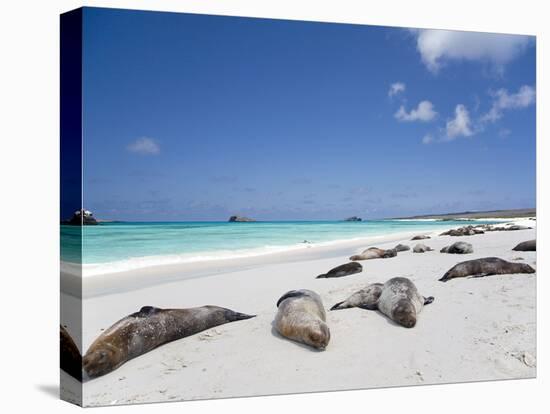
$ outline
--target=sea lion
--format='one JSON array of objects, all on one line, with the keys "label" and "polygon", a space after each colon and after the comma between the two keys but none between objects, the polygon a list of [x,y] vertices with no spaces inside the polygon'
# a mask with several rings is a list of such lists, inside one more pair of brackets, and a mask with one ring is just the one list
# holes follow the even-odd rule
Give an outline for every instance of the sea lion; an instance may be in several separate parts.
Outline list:
[{"label": "sea lion", "polygon": [[473,253],[473,247],[470,243],[459,241],[460,242],[456,242],[449,246],[444,247],[440,251],[441,253],[458,254],[466,254]]},{"label": "sea lion", "polygon": [[422,310],[424,305],[430,304],[434,301],[434,297],[424,297],[420,295],[414,283],[408,279],[403,277],[396,277],[387,281],[382,287],[382,291],[378,300],[378,310],[395,322],[405,327],[410,328],[416,326],[417,316]]},{"label": "sea lion", "polygon": [[530,265],[522,263],[512,263],[496,257],[487,257],[489,258],[484,258],[466,261],[460,263],[451,268],[439,281],[445,282],[451,279],[456,278],[471,276],[481,277],[484,276],[504,274],[531,273],[536,272]]},{"label": "sea lion", "polygon": [[536,251],[536,240],[530,240],[529,241],[521,242],[511,250],[518,251]]},{"label": "sea lion", "polygon": [[144,354],[162,345],[194,334],[216,326],[235,321],[251,318],[255,316],[239,313],[232,310],[216,306],[206,306],[184,309],[162,309],[150,306],[144,306],[137,312],[123,318],[102,333],[90,346],[83,359],[83,375],[85,379],[92,379],[106,374],[116,369],[129,360]]},{"label": "sea lion", "polygon": [[77,346],[69,334],[64,327],[60,325],[60,368],[68,374],[78,380],[82,382],[82,356]]},{"label": "sea lion", "polygon": [[397,251],[394,249],[382,249],[374,247],[370,247],[362,252],[361,254],[351,256],[349,259],[353,261],[358,260],[364,260],[380,258],[388,258],[397,256]]},{"label": "sea lion", "polygon": [[461,227],[457,229],[452,229],[442,233],[439,235],[460,236],[470,236],[478,234],[484,234],[484,230],[482,229],[485,227],[475,226],[470,225],[468,226]]},{"label": "sea lion", "polygon": [[430,239],[431,237],[427,235],[416,235],[418,236],[414,236],[411,240],[413,241],[417,240]]},{"label": "sea lion", "polygon": [[371,310],[376,310],[378,307],[378,300],[380,296],[382,291],[383,285],[382,283],[374,283],[354,293],[350,296],[344,301],[335,304],[330,310],[336,310],[357,307],[364,309]]},{"label": "sea lion", "polygon": [[310,290],[302,289],[290,291],[283,295],[277,302],[278,311],[274,323],[276,330],[283,336],[289,339],[306,344],[320,350],[324,350],[328,344],[330,339],[330,331],[326,323],[326,315],[321,298],[318,294]]},{"label": "sea lion", "polygon": [[328,278],[341,277],[358,273],[362,272],[363,268],[361,264],[355,262],[351,262],[336,267],[328,271],[327,273],[318,275],[316,278]]},{"label": "sea lion", "polygon": [[399,244],[394,247],[394,249],[398,252],[400,252],[407,251],[411,249],[410,246],[402,244]]},{"label": "sea lion", "polygon": [[491,231],[512,231],[521,230],[532,229],[532,227],[522,225],[510,224],[506,224],[502,226],[493,226],[488,230]]},{"label": "sea lion", "polygon": [[521,225],[512,225],[504,229],[507,231],[511,231],[520,230],[532,229],[532,227]]},{"label": "sea lion", "polygon": [[432,248],[421,243],[419,243],[414,246],[413,251],[415,253],[423,253],[429,251],[433,251],[433,249]]}]

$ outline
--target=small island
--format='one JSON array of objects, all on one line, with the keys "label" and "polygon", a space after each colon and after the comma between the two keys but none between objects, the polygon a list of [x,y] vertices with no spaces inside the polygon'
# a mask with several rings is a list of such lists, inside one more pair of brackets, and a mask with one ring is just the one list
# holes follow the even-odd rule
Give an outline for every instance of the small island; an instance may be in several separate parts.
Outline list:
[{"label": "small island", "polygon": [[256,220],[246,217],[234,215],[235,216],[231,216],[228,221],[231,222],[255,222]]},{"label": "small island", "polygon": [[362,218],[355,216],[351,216],[353,217],[349,217],[344,220],[344,221],[351,222],[361,222],[362,220]]},{"label": "small island", "polygon": [[68,220],[64,220],[61,224],[72,225],[98,225],[98,222],[93,215],[92,211],[81,209],[74,212],[72,217]]}]

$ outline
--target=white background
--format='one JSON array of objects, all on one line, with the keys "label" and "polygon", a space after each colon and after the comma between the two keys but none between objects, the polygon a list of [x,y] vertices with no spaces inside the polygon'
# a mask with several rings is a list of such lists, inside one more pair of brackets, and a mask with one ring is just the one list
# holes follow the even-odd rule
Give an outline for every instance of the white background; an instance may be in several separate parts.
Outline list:
[{"label": "white background", "polygon": [[[548,124],[549,46],[548,11],[544,10],[545,2],[528,0],[514,1],[399,1],[354,2],[341,0],[308,2],[295,0],[233,1],[85,1],[7,1],[2,3],[0,17],[0,83],[0,221],[1,294],[0,313],[0,402],[3,413],[38,410],[45,412],[72,412],[78,409],[57,399],[58,369],[58,255],[59,137],[58,107],[59,14],[82,5],[176,11],[385,25],[490,31],[537,35],[538,209],[538,379],[529,380],[324,393],[317,394],[130,406],[114,408],[118,413],[165,412],[207,413],[220,412],[321,412],[342,414],[347,411],[374,412],[403,409],[413,413],[439,412],[456,413],[488,411],[501,413],[537,412],[545,399],[543,392],[545,385],[548,393],[548,301],[543,300],[548,293],[548,260],[544,253],[547,245],[546,219],[548,192],[543,189],[548,168]],[[93,412],[112,412],[113,408],[99,408]],[[365,344],[365,352],[369,352],[369,344]]]}]

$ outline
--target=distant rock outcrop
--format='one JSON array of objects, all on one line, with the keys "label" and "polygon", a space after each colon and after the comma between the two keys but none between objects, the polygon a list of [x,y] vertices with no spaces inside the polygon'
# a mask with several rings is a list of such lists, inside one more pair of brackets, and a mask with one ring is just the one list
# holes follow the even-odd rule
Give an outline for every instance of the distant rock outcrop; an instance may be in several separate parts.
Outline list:
[{"label": "distant rock outcrop", "polygon": [[93,217],[93,213],[91,211],[83,209],[75,211],[71,219],[63,221],[62,224],[75,225],[96,225],[98,224],[97,220]]},{"label": "distant rock outcrop", "polygon": [[362,220],[362,218],[355,216],[351,216],[353,217],[349,217],[344,220],[344,221],[349,222],[361,222]]},{"label": "distant rock outcrop", "polygon": [[228,221],[231,222],[255,222],[256,220],[247,217],[243,217],[235,215],[233,216],[231,216]]}]

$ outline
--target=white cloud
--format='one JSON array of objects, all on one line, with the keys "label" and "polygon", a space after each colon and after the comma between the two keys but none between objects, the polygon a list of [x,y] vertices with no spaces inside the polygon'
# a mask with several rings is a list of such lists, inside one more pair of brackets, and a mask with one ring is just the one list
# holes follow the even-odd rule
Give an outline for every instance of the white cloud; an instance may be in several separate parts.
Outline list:
[{"label": "white cloud", "polygon": [[422,142],[424,144],[429,144],[434,142],[434,138],[431,134],[427,134],[423,137]]},{"label": "white cloud", "polygon": [[144,155],[156,155],[160,153],[160,147],[156,140],[146,137],[140,137],[128,145],[127,148],[128,151]]},{"label": "white cloud", "polygon": [[437,115],[433,105],[430,101],[421,101],[416,109],[412,109],[408,114],[404,106],[401,106],[398,111],[393,116],[400,121],[405,121],[409,122],[414,121],[418,121],[427,122],[433,120]]},{"label": "white cloud", "polygon": [[388,92],[388,96],[391,97],[400,93],[404,92],[406,88],[406,86],[404,83],[400,82],[396,82],[392,84],[391,84]]},{"label": "white cloud", "polygon": [[452,140],[458,137],[463,136],[467,137],[473,135],[469,113],[466,107],[462,104],[458,104],[455,109],[455,117],[447,121],[446,126],[446,140]]},{"label": "white cloud", "polygon": [[417,47],[423,62],[431,72],[437,73],[445,62],[451,60],[485,61],[490,63],[498,70],[502,70],[504,65],[523,52],[530,42],[530,36],[455,31],[428,29],[414,30],[417,36]]},{"label": "white cloud", "polygon": [[490,94],[493,96],[493,103],[491,109],[481,117],[481,122],[495,122],[501,118],[504,110],[523,108],[529,106],[535,102],[535,88],[524,84],[516,93],[509,94],[506,89],[500,89]]}]

